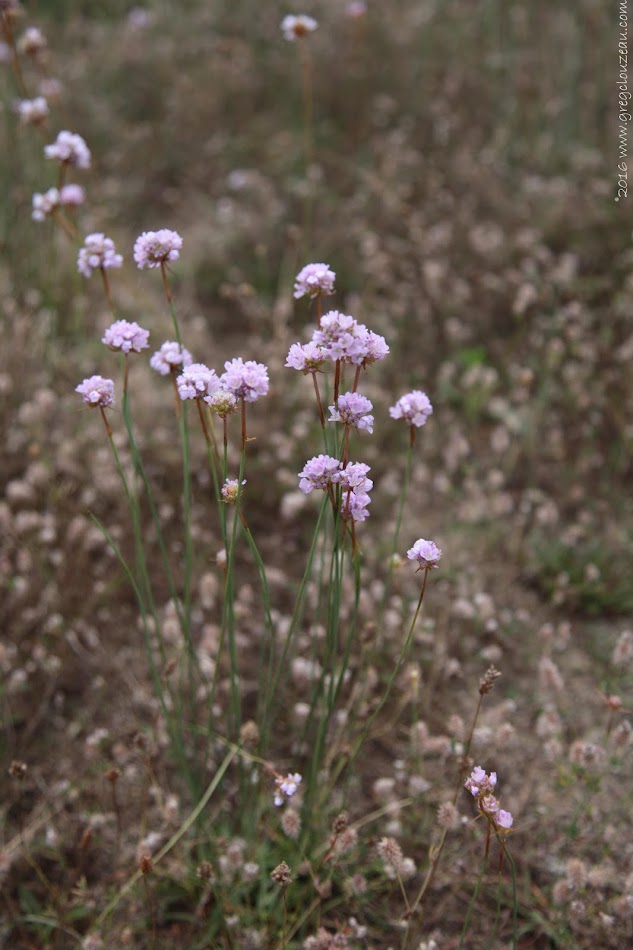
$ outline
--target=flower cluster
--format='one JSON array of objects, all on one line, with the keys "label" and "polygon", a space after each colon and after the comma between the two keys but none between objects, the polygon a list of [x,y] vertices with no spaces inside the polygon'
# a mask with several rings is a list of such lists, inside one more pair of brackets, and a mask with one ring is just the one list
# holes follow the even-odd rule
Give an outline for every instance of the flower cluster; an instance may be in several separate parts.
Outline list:
[{"label": "flower cluster", "polygon": [[183,373],[177,377],[177,387],[181,400],[205,399],[205,401],[219,388],[220,382],[214,370],[201,363],[191,363],[184,367]]},{"label": "flower cluster", "polygon": [[21,36],[18,41],[18,52],[22,55],[36,56],[40,52],[47,47],[46,38],[38,28],[34,27],[27,27]]},{"label": "flower cluster", "polygon": [[50,188],[46,193],[34,193],[32,199],[32,219],[36,221],[43,221],[54,213],[60,205],[60,191],[56,188]]},{"label": "flower cluster", "polygon": [[43,123],[49,114],[48,103],[44,97],[40,96],[33,99],[28,99],[20,100],[17,105],[17,109],[21,124],[26,125],[39,125]]},{"label": "flower cluster", "polygon": [[268,372],[265,365],[251,360],[243,361],[241,357],[225,362],[225,371],[221,378],[221,385],[235,396],[248,402],[255,402],[259,397],[268,394],[269,385]]},{"label": "flower cluster", "polygon": [[389,353],[389,348],[383,337],[369,330],[350,315],[343,314],[338,311],[330,311],[321,318],[319,328],[314,332],[312,341],[322,349],[324,356],[335,362],[340,361],[358,366],[365,366],[382,359]]},{"label": "flower cluster", "polygon": [[465,787],[477,800],[478,808],[492,823],[497,831],[507,835],[513,824],[513,817],[511,813],[501,808],[497,799],[493,794],[497,781],[497,776],[495,772],[488,774],[480,767],[475,767],[465,782]]},{"label": "flower cluster", "polygon": [[388,411],[392,419],[404,419],[410,426],[420,427],[424,425],[433,411],[431,403],[427,395],[423,392],[419,390],[413,390],[400,398]]},{"label": "flower cluster", "polygon": [[225,418],[231,413],[236,411],[239,407],[237,397],[222,385],[205,399],[212,412],[216,413],[221,418]]},{"label": "flower cluster", "polygon": [[123,257],[116,252],[114,242],[102,233],[92,233],[85,238],[84,245],[79,251],[77,261],[77,266],[80,273],[89,278],[94,270],[100,269],[102,270],[122,267]]},{"label": "flower cluster", "polygon": [[297,343],[292,344],[289,351],[285,365],[288,368],[293,368],[307,374],[308,372],[314,373],[320,370],[327,357],[322,348],[312,341],[304,345]]},{"label": "flower cluster", "polygon": [[189,367],[192,363],[192,357],[188,350],[175,341],[166,341],[161,345],[160,349],[153,354],[150,360],[150,367],[164,376],[183,368]]},{"label": "flower cluster", "polygon": [[339,421],[344,423],[347,427],[365,430],[371,434],[373,430],[374,417],[370,414],[373,407],[370,400],[356,392],[350,392],[339,396],[336,405],[329,406],[330,416],[329,421]]},{"label": "flower cluster", "polygon": [[104,408],[112,405],[114,398],[114,382],[110,379],[96,375],[85,379],[77,386],[75,391],[81,394],[84,402],[93,407]]},{"label": "flower cluster", "polygon": [[341,468],[341,462],[337,459],[325,454],[321,454],[307,461],[299,476],[300,480],[299,489],[307,495],[316,489],[327,490],[329,486],[338,480],[338,474]]},{"label": "flower cluster", "polygon": [[139,269],[159,267],[169,262],[173,262],[179,259],[183,242],[181,237],[177,232],[167,229],[156,231],[143,232],[136,240],[134,246],[134,259]]},{"label": "flower cluster", "polygon": [[285,39],[289,41],[294,41],[304,37],[311,32],[314,32],[318,27],[317,21],[312,17],[305,15],[286,15],[282,21],[280,27]]},{"label": "flower cluster", "polygon": [[274,779],[276,788],[274,798],[274,804],[278,807],[284,804],[285,800],[293,796],[296,792],[302,780],[302,776],[298,773],[289,773],[286,777],[278,776]]},{"label": "flower cluster", "polygon": [[113,323],[107,328],[101,341],[108,346],[111,350],[120,351],[126,354],[133,352],[139,352],[143,349],[148,347],[149,332],[141,327],[135,322],[131,322],[124,320],[118,320]]},{"label": "flower cluster", "polygon": [[80,135],[65,131],[60,131],[54,144],[45,146],[44,153],[47,158],[56,160],[63,164],[85,169],[90,168],[91,154],[84,140]]},{"label": "flower cluster", "polygon": [[334,283],[336,275],[329,267],[329,265],[324,263],[312,263],[305,266],[297,275],[295,279],[294,290],[294,297],[298,299],[304,296],[315,297],[321,294],[326,295],[330,295],[334,293]]},{"label": "flower cluster", "polygon": [[342,490],[340,513],[345,520],[364,521],[369,515],[367,508],[371,501],[369,494],[373,486],[373,481],[366,476],[370,469],[365,463],[350,462],[343,468],[340,460],[324,454],[309,459],[299,476],[299,489],[307,495],[316,489],[326,490],[333,485],[340,485]]},{"label": "flower cluster", "polygon": [[60,203],[65,206],[73,207],[77,207],[83,204],[85,200],[85,191],[80,185],[73,183],[69,183],[61,188],[60,195]]},{"label": "flower cluster", "polygon": [[441,551],[433,541],[423,539],[419,539],[414,544],[407,552],[407,559],[418,562],[420,569],[425,568],[430,569],[437,568],[442,555]]}]

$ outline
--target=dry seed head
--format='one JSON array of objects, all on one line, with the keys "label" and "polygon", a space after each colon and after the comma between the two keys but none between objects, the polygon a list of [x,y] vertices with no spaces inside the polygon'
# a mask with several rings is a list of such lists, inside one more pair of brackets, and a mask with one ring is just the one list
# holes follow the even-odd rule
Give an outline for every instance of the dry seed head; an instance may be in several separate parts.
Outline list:
[{"label": "dry seed head", "polygon": [[357,842],[358,836],[356,830],[351,827],[347,827],[336,839],[334,846],[334,850],[335,854],[340,855],[347,853],[353,849]]},{"label": "dry seed head", "polygon": [[240,733],[240,743],[246,748],[252,749],[256,747],[259,741],[260,735],[259,728],[256,722],[249,720],[241,726]]},{"label": "dry seed head", "polygon": [[377,846],[377,851],[384,863],[397,871],[401,871],[404,863],[404,857],[401,848],[394,838],[388,837],[383,837],[379,842]]},{"label": "dry seed head", "polygon": [[104,776],[108,782],[109,782],[114,786],[122,774],[119,769],[115,767],[112,767],[104,773]]},{"label": "dry seed head", "polygon": [[213,872],[213,868],[210,862],[205,860],[200,863],[196,869],[196,876],[201,880],[207,882],[212,881],[214,876]]},{"label": "dry seed head", "polygon": [[489,693],[493,688],[496,681],[502,674],[492,664],[480,680],[479,689],[479,693],[482,695]]},{"label": "dry seed head", "polygon": [[337,836],[343,833],[349,826],[349,817],[348,813],[344,811],[337,815],[332,824],[332,833]]},{"label": "dry seed head", "polygon": [[286,888],[292,880],[291,871],[286,862],[281,862],[271,873],[271,878],[279,884],[282,888]]},{"label": "dry seed head", "polygon": [[20,760],[13,760],[10,765],[7,773],[13,778],[20,780],[25,778],[28,768],[27,764]]},{"label": "dry seed head", "polygon": [[286,808],[281,817],[281,825],[286,836],[294,840],[298,838],[301,828],[301,821],[300,816],[296,810],[292,808]]},{"label": "dry seed head", "polygon": [[153,869],[153,864],[151,856],[149,854],[145,854],[141,856],[139,863],[139,869],[143,875],[147,875],[151,873]]},{"label": "dry seed head", "polygon": [[452,802],[448,801],[440,804],[438,808],[437,815],[438,824],[443,828],[450,830],[456,828],[459,824],[459,815],[455,806]]}]

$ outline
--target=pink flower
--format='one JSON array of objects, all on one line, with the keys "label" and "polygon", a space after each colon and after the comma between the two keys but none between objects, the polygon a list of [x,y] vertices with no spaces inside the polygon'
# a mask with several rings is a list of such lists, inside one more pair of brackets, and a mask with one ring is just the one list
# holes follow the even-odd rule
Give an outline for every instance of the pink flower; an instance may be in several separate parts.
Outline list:
[{"label": "pink flower", "polygon": [[[223,486],[222,485],[221,494],[223,499],[226,504],[236,504],[239,491],[239,483],[238,479],[226,479]],[[246,479],[242,480],[242,485],[246,484]]]},{"label": "pink flower", "polygon": [[294,297],[298,299],[306,295],[313,297],[320,295],[318,294],[329,295],[334,294],[334,282],[336,275],[329,267],[329,265],[322,263],[313,263],[305,266],[297,275],[295,279],[294,292]]},{"label": "pink flower", "polygon": [[159,373],[164,376],[176,371],[182,368],[186,368],[192,364],[192,359],[191,355],[187,349],[181,346],[178,342],[170,341],[166,341],[161,345],[160,349],[153,354],[150,360],[150,367]]},{"label": "pink flower", "polygon": [[63,186],[60,192],[60,203],[65,206],[73,207],[77,207],[83,204],[85,200],[85,191],[79,184],[70,183],[64,186]]},{"label": "pink flower", "polygon": [[337,459],[325,454],[321,454],[307,461],[304,468],[299,474],[300,481],[299,486],[300,490],[306,494],[310,493],[316,489],[321,489],[325,490],[333,483],[337,481],[337,476],[341,466],[341,462]]},{"label": "pink flower", "polygon": [[241,357],[225,362],[225,371],[221,378],[221,384],[237,397],[248,402],[255,402],[259,397],[268,394],[269,385],[268,372],[265,365],[251,360],[243,361]]},{"label": "pink flower", "polygon": [[345,491],[342,496],[340,508],[340,512],[341,516],[344,520],[351,519],[356,522],[361,522],[367,519],[369,516],[368,506],[371,502],[371,498],[366,492],[350,491]]},{"label": "pink flower", "polygon": [[134,259],[139,269],[159,267],[169,262],[173,262],[179,259],[183,241],[181,237],[177,232],[167,229],[156,231],[143,232],[136,240],[134,246]]},{"label": "pink flower", "polygon": [[21,123],[25,125],[32,125],[37,126],[44,122],[49,114],[49,108],[46,100],[42,95],[30,100],[26,99],[19,101],[17,107]]},{"label": "pink flower", "polygon": [[293,368],[304,373],[314,373],[320,370],[326,358],[326,355],[320,346],[312,342],[303,345],[296,343],[292,344],[290,348],[285,366],[289,368]]},{"label": "pink flower", "polygon": [[46,157],[58,161],[63,164],[85,169],[89,168],[91,163],[91,154],[84,140],[80,135],[65,131],[60,131],[54,144],[46,145],[44,151]]},{"label": "pink flower", "polygon": [[359,430],[365,430],[371,434],[373,430],[374,417],[370,413],[373,407],[371,401],[358,393],[350,392],[339,396],[336,406],[329,406],[330,416],[329,421],[342,421],[346,426],[353,427]]},{"label": "pink flower", "polygon": [[286,15],[282,21],[280,27],[286,40],[293,41],[304,37],[317,29],[318,25],[317,21],[311,17],[306,15]]},{"label": "pink flower", "polygon": [[75,391],[81,394],[84,402],[93,407],[105,408],[113,404],[114,398],[114,381],[97,375],[84,379],[82,383],[76,387]]},{"label": "pink flower", "polygon": [[60,191],[56,188],[50,188],[45,194],[35,193],[32,198],[32,219],[36,221],[42,221],[51,216],[59,206],[60,202]]},{"label": "pink flower", "polygon": [[488,776],[484,769],[480,767],[475,767],[468,778],[465,782],[465,788],[469,790],[474,797],[486,795],[494,790],[497,782],[497,776],[494,771]]},{"label": "pink flower", "polygon": [[494,818],[496,824],[498,828],[508,830],[513,826],[513,817],[511,813],[502,809],[500,809],[496,814]]},{"label": "pink flower", "polygon": [[388,411],[392,419],[403,419],[410,425],[418,427],[423,426],[433,411],[430,401],[425,393],[418,390],[414,390],[402,396]]},{"label": "pink flower", "polygon": [[302,782],[302,776],[298,773],[289,773],[286,777],[278,776],[275,780],[276,790],[274,798],[274,804],[279,807],[283,804],[286,799],[292,797],[296,792],[300,783]]},{"label": "pink flower", "polygon": [[338,474],[336,480],[345,490],[350,490],[367,493],[373,488],[373,481],[367,477],[370,467],[364,463],[359,463],[349,462]]},{"label": "pink flower", "polygon": [[105,344],[112,350],[119,350],[126,354],[133,352],[139,352],[143,349],[148,347],[149,331],[142,328],[135,322],[129,322],[125,320],[118,320],[113,323],[107,328],[101,341]]},{"label": "pink flower", "polygon": [[193,363],[184,368],[183,372],[177,379],[178,392],[182,400],[205,398],[217,390],[220,384],[216,372],[204,364],[198,363]]},{"label": "pink flower", "polygon": [[419,539],[415,543],[412,548],[408,550],[407,555],[408,559],[419,562],[420,568],[437,568],[442,555],[441,551],[434,542],[423,539]]},{"label": "pink flower", "polygon": [[77,266],[80,273],[89,278],[94,270],[118,268],[122,267],[123,257],[116,252],[114,242],[101,233],[95,233],[86,236],[83,246],[78,253]]}]

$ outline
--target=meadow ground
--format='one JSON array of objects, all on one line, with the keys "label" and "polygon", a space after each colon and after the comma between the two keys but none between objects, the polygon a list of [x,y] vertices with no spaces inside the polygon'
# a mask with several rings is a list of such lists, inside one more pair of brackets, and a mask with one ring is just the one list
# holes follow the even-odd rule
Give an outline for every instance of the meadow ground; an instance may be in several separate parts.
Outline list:
[{"label": "meadow ground", "polygon": [[[523,0],[404,0],[363,4],[321,0],[294,12],[275,0],[92,3],[44,0],[16,6],[2,0],[0,274],[2,319],[0,536],[2,717],[0,945],[15,950],[121,948],[333,948],[430,950],[532,948],[627,948],[633,941],[633,618],[632,436],[633,268],[631,197],[618,196],[621,34],[628,36],[627,2]],[[331,356],[316,377],[327,412],[344,381],[373,403],[373,433],[319,420],[312,375],[284,366],[292,343],[307,343],[328,309],[352,316],[387,341],[389,354],[358,369]],[[218,372],[236,356],[266,365],[269,383],[246,405],[246,443],[238,414],[229,416],[226,455],[223,422],[198,400],[174,400],[175,375],[154,373],[148,357],[178,333],[193,358]],[[345,515],[345,490],[301,492],[297,475],[318,454],[370,465],[370,517]],[[136,267],[132,248],[140,233],[167,228],[182,236],[180,255],[155,269]],[[76,254],[90,233],[106,233],[123,257],[122,266],[79,274]],[[151,333],[149,348],[126,359],[100,342],[114,318],[137,322]],[[333,293],[293,298],[294,277],[309,262],[326,262],[336,274]],[[82,135],[92,154],[86,169],[44,157],[61,129]],[[96,373],[115,382],[115,404],[104,412],[86,406],[74,388]],[[434,411],[418,429],[388,411],[412,389],[426,392]],[[51,204],[33,221],[32,196],[63,183],[85,188],[83,203]],[[292,12],[313,15],[319,28],[286,41],[279,23]],[[435,570],[406,555],[417,539],[432,539],[443,552]],[[223,478],[245,479],[234,506],[223,503]],[[48,100],[47,116],[22,105],[40,94]]]}]

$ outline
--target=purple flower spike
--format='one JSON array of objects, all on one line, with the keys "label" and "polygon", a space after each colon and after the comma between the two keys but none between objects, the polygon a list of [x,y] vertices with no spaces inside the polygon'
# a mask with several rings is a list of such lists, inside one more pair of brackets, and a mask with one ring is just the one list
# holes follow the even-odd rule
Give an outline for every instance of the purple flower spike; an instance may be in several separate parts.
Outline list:
[{"label": "purple flower spike", "polygon": [[329,410],[331,414],[329,421],[341,421],[347,426],[356,428],[360,430],[365,430],[371,434],[373,430],[374,417],[370,414],[373,406],[370,400],[358,393],[351,392],[339,396],[336,406],[330,406]]},{"label": "purple flower spike", "polygon": [[75,391],[81,394],[83,401],[91,407],[100,408],[105,408],[113,404],[114,398],[114,381],[97,375],[85,379],[76,387]]},{"label": "purple flower spike", "polygon": [[221,378],[221,384],[238,398],[242,398],[248,402],[253,402],[268,393],[269,387],[268,371],[265,365],[251,360],[243,361],[241,357],[225,362],[225,372]]},{"label": "purple flower spike", "polygon": [[404,419],[409,425],[420,427],[424,425],[433,411],[431,403],[427,395],[423,392],[418,390],[414,390],[402,396],[389,411],[391,418],[396,419]]},{"label": "purple flower spike", "polygon": [[159,267],[164,264],[178,260],[183,242],[181,237],[177,232],[167,229],[156,231],[143,232],[136,240],[134,246],[134,259],[139,269]]},{"label": "purple flower spike", "polygon": [[412,548],[408,550],[407,555],[408,559],[419,562],[420,568],[437,568],[442,555],[441,551],[433,541],[422,539],[417,540]]},{"label": "purple flower spike", "polygon": [[133,352],[139,352],[143,349],[148,347],[149,331],[142,328],[135,322],[129,322],[125,320],[119,320],[111,324],[106,330],[102,342],[108,346],[111,350],[119,350],[126,354]]}]

